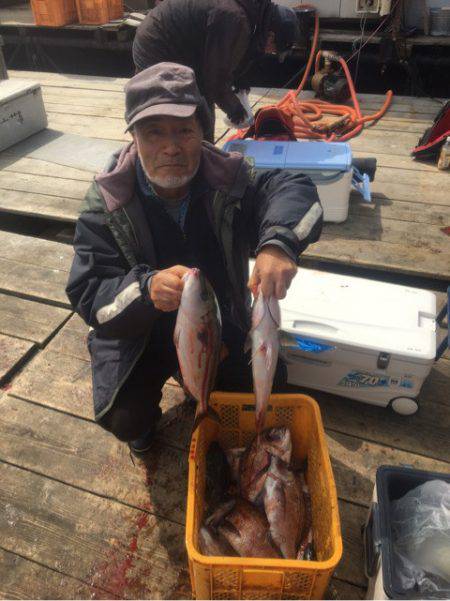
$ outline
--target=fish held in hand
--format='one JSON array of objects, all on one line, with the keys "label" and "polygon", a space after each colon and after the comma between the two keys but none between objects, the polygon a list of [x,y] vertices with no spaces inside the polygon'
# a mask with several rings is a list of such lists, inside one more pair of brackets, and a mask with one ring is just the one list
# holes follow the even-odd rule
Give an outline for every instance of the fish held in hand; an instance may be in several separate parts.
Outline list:
[{"label": "fish held in hand", "polygon": [[256,404],[255,416],[257,432],[261,432],[264,426],[268,402],[272,389],[273,381],[278,361],[279,343],[278,330],[280,326],[280,310],[278,300],[272,296],[266,298],[260,291],[253,305],[252,316],[252,328],[250,334],[252,341],[252,365],[254,389]]},{"label": "fish held in hand", "polygon": [[242,456],[240,463],[240,491],[243,498],[254,503],[261,503],[262,499],[266,477],[271,464],[272,455],[278,457],[288,465],[291,459],[292,448],[291,435],[289,429],[285,427],[277,427],[265,430],[256,436],[251,443]]},{"label": "fish held in hand", "polygon": [[270,465],[265,483],[264,498],[264,507],[269,522],[272,539],[280,549],[284,559],[295,559],[297,554],[297,548],[299,540],[303,531],[305,518],[305,505],[302,491],[296,476],[279,457],[272,456]]},{"label": "fish held in hand", "polygon": [[218,527],[218,531],[227,541],[241,557],[276,558],[280,556],[271,539],[268,521],[262,513],[250,503],[242,499],[237,499],[233,509],[223,520]]},{"label": "fish held in hand", "polygon": [[174,333],[174,342],[185,389],[197,402],[197,408],[194,426],[194,431],[202,418],[208,414],[218,421],[218,416],[208,405],[210,394],[215,382],[219,361],[221,345],[221,320],[220,311],[216,296],[209,282],[199,269],[193,267],[183,276],[184,286],[179,307]]}]

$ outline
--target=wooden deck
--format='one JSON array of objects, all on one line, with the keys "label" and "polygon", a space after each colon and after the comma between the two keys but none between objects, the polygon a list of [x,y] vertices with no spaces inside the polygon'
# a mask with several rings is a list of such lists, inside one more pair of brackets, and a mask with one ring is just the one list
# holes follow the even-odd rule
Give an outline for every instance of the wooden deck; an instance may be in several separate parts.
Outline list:
[{"label": "wooden deck", "polygon": [[[163,402],[164,414],[157,445],[143,463],[131,461],[126,447],[92,422],[90,367],[85,341],[88,328],[70,310],[64,291],[72,255],[71,245],[56,240],[9,231],[0,224],[0,506],[0,598],[73,598],[86,599],[137,598],[189,598],[190,590],[184,545],[187,457],[192,415],[182,402],[183,392],[171,381],[165,386]],[[439,106],[429,99],[396,98],[389,116],[352,143],[356,156],[377,156],[379,168],[374,186],[377,195],[371,208],[352,198],[351,216],[347,224],[326,226],[322,240],[307,253],[312,259],[336,263],[340,267],[354,264],[390,273],[426,275],[430,286],[441,287],[450,274],[450,239],[440,229],[450,225],[449,174],[438,172],[433,165],[414,163],[407,154]],[[370,504],[376,467],[382,464],[408,464],[425,469],[450,471],[450,362],[447,356],[436,363],[421,393],[421,412],[408,419],[384,410],[325,394],[312,393],[320,403],[338,491],[345,553],[329,588],[329,598],[363,598],[365,585],[360,529]],[[13,216],[50,220],[54,232],[72,225],[93,172],[36,158],[40,136],[0,154],[0,219]],[[28,73],[10,73],[14,77],[37,78],[42,84],[50,128],[56,132],[121,142],[127,138],[123,134],[123,80]],[[380,106],[381,97],[362,95],[365,112]],[[227,131],[218,116],[217,138]],[[254,90],[254,102],[267,90]]]}]

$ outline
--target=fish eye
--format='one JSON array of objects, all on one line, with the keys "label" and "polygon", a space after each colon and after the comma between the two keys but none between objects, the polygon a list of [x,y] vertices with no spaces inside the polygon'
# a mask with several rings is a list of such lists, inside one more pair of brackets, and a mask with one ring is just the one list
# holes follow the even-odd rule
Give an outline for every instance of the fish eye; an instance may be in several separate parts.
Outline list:
[{"label": "fish eye", "polygon": [[203,301],[207,301],[208,299],[208,295],[207,291],[202,291],[200,295],[201,300]]}]

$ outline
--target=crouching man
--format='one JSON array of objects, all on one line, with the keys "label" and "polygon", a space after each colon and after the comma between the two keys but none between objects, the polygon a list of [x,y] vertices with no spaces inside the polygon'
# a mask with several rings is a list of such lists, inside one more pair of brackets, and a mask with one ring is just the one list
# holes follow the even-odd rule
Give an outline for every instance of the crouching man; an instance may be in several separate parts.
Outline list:
[{"label": "crouching man", "polygon": [[[322,224],[322,211],[315,187],[306,176],[275,170],[255,175],[239,153],[228,154],[203,141],[203,134],[209,126],[207,104],[198,91],[193,70],[173,63],[159,63],[137,74],[126,85],[126,121],[134,141],[113,157],[107,169],[96,177],[86,196],[84,209],[77,223],[74,244],[75,255],[67,287],[67,294],[74,308],[91,328],[88,343],[92,364],[94,410],[97,422],[121,440],[127,441],[134,452],[143,452],[150,447],[161,412],[159,405],[165,381],[177,372],[178,364],[173,341],[173,331],[183,286],[182,277],[189,267],[198,267],[204,272],[216,292],[222,314],[224,359],[220,362],[216,384],[217,390],[252,390],[251,366],[244,354],[244,344],[250,325],[250,290],[260,285],[263,294],[283,298],[295,274],[299,254],[312,242],[318,239]],[[273,390],[280,390],[286,382],[286,368],[279,362]],[[256,253],[256,263],[250,279],[248,272],[249,255]]]}]

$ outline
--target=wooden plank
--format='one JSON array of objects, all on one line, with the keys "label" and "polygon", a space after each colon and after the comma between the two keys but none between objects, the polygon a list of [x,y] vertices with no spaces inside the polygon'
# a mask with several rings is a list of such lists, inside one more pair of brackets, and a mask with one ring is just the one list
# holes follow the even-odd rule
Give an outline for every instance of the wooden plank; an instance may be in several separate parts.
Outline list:
[{"label": "wooden plank", "polygon": [[[46,348],[35,357],[21,374],[14,380],[10,393],[14,396],[89,420],[93,420],[91,369],[90,362],[76,357],[72,355],[62,354]],[[161,402],[163,413],[160,436],[180,448],[188,448],[192,426],[186,428],[186,420],[180,420],[184,415],[185,408],[182,404],[185,396],[180,387],[171,385],[166,385],[163,390],[163,398]],[[193,420],[193,410],[189,410],[186,419]]]},{"label": "wooden plank", "polygon": [[0,211],[20,215],[43,217],[54,220],[75,223],[79,216],[82,203],[81,199],[75,199],[58,196],[53,196],[31,192],[8,190],[2,190],[0,196]]},{"label": "wooden plank", "polygon": [[[84,324],[78,316],[73,316],[53,339],[47,347],[50,351],[70,356],[87,361],[90,361],[90,356],[87,347],[87,342],[88,326]],[[76,325],[75,326],[70,322],[75,321]],[[85,326],[81,331],[81,325]]]},{"label": "wooden plank", "polygon": [[366,589],[361,587],[356,586],[346,582],[340,580],[336,578],[332,578],[329,585],[328,589],[326,592],[324,599],[331,600],[331,601],[353,599],[365,599]]},{"label": "wooden plank", "polygon": [[80,89],[92,89],[104,91],[116,91],[123,92],[124,86],[129,78],[115,78],[111,77],[83,75],[43,72],[8,70],[8,73],[11,78],[30,79],[34,81],[38,81],[42,84],[49,86]]},{"label": "wooden plank", "polygon": [[148,513],[111,501],[15,467],[0,463],[1,490],[0,497],[3,510],[0,514],[0,533],[4,550],[16,553],[27,559],[36,560],[43,565],[123,598],[140,599],[172,598],[171,594],[177,587],[180,575],[185,572],[184,531],[182,526],[166,520],[158,519]]},{"label": "wooden plank", "polygon": [[450,462],[437,460],[419,455],[409,451],[402,451],[389,446],[381,445],[340,433],[326,430],[326,438],[339,498],[345,500],[368,506],[371,502],[374,487],[377,468],[382,465],[410,465],[417,469],[446,473],[450,471]]},{"label": "wooden plank", "polygon": [[370,156],[377,159],[377,173],[375,177],[376,178],[383,167],[387,167],[398,170],[404,170],[407,172],[426,172],[435,174],[437,170],[436,163],[435,161],[419,161],[415,160],[409,155],[402,156],[379,152],[371,152],[370,155],[363,150],[353,149],[353,156],[363,158]]},{"label": "wooden plank", "polygon": [[385,218],[381,220],[377,211],[373,211],[372,215],[366,217],[359,214],[350,214],[346,222],[339,224],[326,223],[324,227],[321,240],[340,239],[347,241],[354,239],[367,241],[374,240],[398,245],[402,244],[410,248],[413,254],[415,248],[423,253],[431,253],[434,257],[441,254],[450,258],[450,237],[445,234],[439,226]]},{"label": "wooden plank", "polygon": [[434,164],[433,169],[433,175],[427,174],[414,168],[418,163],[410,156],[410,165],[411,169],[405,170],[401,170],[385,166],[378,170],[375,177],[375,181],[385,183],[387,182],[401,184],[413,189],[419,186],[421,193],[431,195],[437,191],[441,190],[448,185],[448,172],[438,170]]},{"label": "wooden plank", "polygon": [[[56,178],[49,176],[20,173],[11,173],[7,171],[0,171],[0,189],[4,190],[19,191],[32,193],[38,197],[41,195],[62,197],[71,199],[82,200],[91,182],[73,180],[66,178]],[[60,171],[65,170],[60,165]]]},{"label": "wooden plank", "polygon": [[388,270],[410,275],[419,275],[447,281],[450,277],[450,257],[448,252],[434,254],[430,251],[425,252],[405,244],[388,244],[379,240],[348,240],[340,237],[338,243],[325,234],[318,242],[308,248],[302,256],[304,261],[310,258],[328,261],[332,263],[343,263],[361,267],[382,270]]},{"label": "wooden plank", "polygon": [[0,231],[0,257],[5,260],[10,260],[37,267],[44,266],[50,269],[68,272],[70,268],[73,255],[73,249],[67,245],[55,242],[8,232],[4,231]]},{"label": "wooden plank", "polygon": [[55,269],[43,268],[0,258],[0,292],[5,292],[29,299],[48,302],[55,305],[70,308],[70,304],[64,291],[68,276],[67,272]]},{"label": "wooden plank", "polygon": [[[383,181],[383,174],[381,169],[378,177],[371,184],[371,189],[374,195],[383,199],[400,200],[428,204],[440,205],[448,207],[448,196],[443,182],[438,182],[434,185],[430,185],[428,190],[423,186],[412,187],[407,184],[401,183]],[[429,176],[431,181],[433,179]]]},{"label": "wooden plank", "polygon": [[10,392],[14,395],[65,412],[87,419],[93,419],[91,369],[90,362],[76,358],[72,356],[53,352],[46,349],[36,356],[22,373],[14,381]]},{"label": "wooden plank", "polygon": [[26,340],[23,340],[0,334],[0,385],[4,382],[24,363],[34,347],[34,343]]},{"label": "wooden plank", "polygon": [[341,524],[341,530],[343,542],[343,554],[342,559],[334,573],[335,577],[339,579],[360,587],[366,587],[366,578],[364,574],[364,560],[363,547],[361,537],[361,527],[365,522],[368,510],[364,507],[343,501],[339,501],[339,509]]},{"label": "wooden plank", "polygon": [[[48,119],[49,127],[68,133],[94,138],[123,141],[131,141],[131,134],[124,132],[124,122],[117,119],[102,118],[94,117],[64,115],[57,113],[48,113]],[[218,120],[216,123],[215,136],[216,138],[223,134],[226,129]]]},{"label": "wooden plank", "polygon": [[447,406],[435,402],[424,395],[420,397],[420,410],[415,415],[407,417],[401,416],[386,408],[382,408],[316,391],[310,392],[320,405],[324,424],[328,430],[357,437],[366,440],[438,460],[448,462],[450,455],[450,439],[448,435],[450,420],[450,415]]},{"label": "wooden plank", "polygon": [[[0,549],[0,598],[5,599],[71,599],[110,599],[112,594],[51,569],[7,551]],[[339,591],[339,580],[335,588]]]},{"label": "wooden plank", "polygon": [[110,498],[175,522],[184,523],[187,488],[187,451],[158,443],[145,457],[145,461],[130,462],[129,448],[95,423],[86,421],[11,397],[6,395],[0,402],[0,459],[104,497]]},{"label": "wooden plank", "polygon": [[351,198],[349,209],[350,215],[355,216],[357,215],[371,218],[379,221],[382,225],[385,219],[398,220],[409,222],[420,223],[445,227],[450,221],[450,206],[420,203],[404,201],[396,199],[393,203],[390,198],[383,198],[377,195],[374,196],[370,204],[361,202],[360,196],[355,193]]},{"label": "wooden plank", "polygon": [[0,334],[4,334],[18,338],[34,342],[41,346],[45,344],[48,339],[53,333],[64,321],[70,315],[70,311],[65,309],[42,304],[8,295],[0,294]]},{"label": "wooden plank", "polygon": [[70,307],[65,291],[69,271],[74,250],[68,245],[32,237],[23,236],[0,230],[0,291],[16,294],[21,297],[47,301],[54,304]]},{"label": "wooden plank", "polygon": [[54,178],[61,178],[71,180],[75,180],[91,182],[93,178],[92,172],[65,166],[62,170],[60,165],[31,157],[24,156],[19,152],[15,152],[9,149],[0,153],[0,169],[4,171],[42,176],[48,176]]}]

